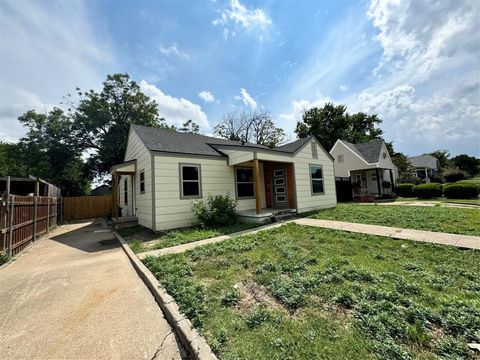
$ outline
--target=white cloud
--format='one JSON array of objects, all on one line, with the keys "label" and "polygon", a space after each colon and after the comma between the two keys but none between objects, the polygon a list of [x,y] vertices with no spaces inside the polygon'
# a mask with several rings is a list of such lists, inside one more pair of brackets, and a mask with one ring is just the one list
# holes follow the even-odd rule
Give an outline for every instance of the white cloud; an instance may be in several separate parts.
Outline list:
[{"label": "white cloud", "polygon": [[272,25],[272,21],[263,10],[258,8],[250,10],[242,4],[241,4],[239,0],[230,0],[230,9],[224,9],[221,13],[220,17],[212,21],[213,26],[223,26],[223,34],[226,40],[229,35],[235,36],[235,31],[234,31],[228,27],[234,26],[232,28],[240,27],[248,31],[260,31],[259,39],[263,40],[263,36],[262,32]]},{"label": "white cloud", "polygon": [[252,109],[256,109],[257,107],[257,103],[251,95],[249,94],[245,88],[241,88],[240,91],[240,96],[236,98],[240,100],[244,103],[244,105],[248,106]]},{"label": "white cloud", "polygon": [[166,119],[167,123],[180,126],[185,122],[190,119],[192,120],[205,129],[209,129],[210,127],[206,114],[202,110],[201,106],[183,98],[176,98],[166,94],[154,85],[143,80],[139,83],[141,88],[144,93],[156,101],[158,105],[159,115]]},{"label": "white cloud", "polygon": [[206,101],[206,103],[215,101],[215,97],[214,96],[211,92],[207,91],[204,90],[204,91],[199,92],[198,95],[205,103]]},{"label": "white cloud", "polygon": [[348,91],[349,87],[346,85],[341,84],[339,87],[340,91],[344,92]]},{"label": "white cloud", "polygon": [[32,1],[1,1],[0,6],[0,32],[1,36],[0,47],[1,58],[0,63],[0,139],[15,141],[25,132],[16,119],[26,110],[35,109],[41,112],[51,109],[52,104],[58,104],[66,93],[74,91],[76,86],[86,89],[99,87],[109,68],[115,64],[109,40],[101,31],[94,32],[95,26],[91,23],[95,20],[81,1],[47,3]]},{"label": "white cloud", "polygon": [[168,47],[161,45],[159,47],[160,54],[161,53],[165,55],[168,56],[174,55],[181,58],[188,59],[190,58],[189,54],[180,50],[179,49],[177,44],[173,44],[172,46]]}]

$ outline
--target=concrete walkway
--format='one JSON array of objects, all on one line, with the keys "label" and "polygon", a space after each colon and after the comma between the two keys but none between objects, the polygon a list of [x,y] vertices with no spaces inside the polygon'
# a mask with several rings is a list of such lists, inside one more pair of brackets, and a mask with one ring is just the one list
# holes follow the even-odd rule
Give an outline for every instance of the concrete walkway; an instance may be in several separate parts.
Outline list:
[{"label": "concrete walkway", "polygon": [[281,226],[286,223],[294,221],[295,220],[287,220],[287,221],[261,226],[254,229],[238,232],[226,235],[219,236],[211,238],[188,243],[171,247],[155,250],[139,253],[137,254],[138,258],[142,260],[148,256],[152,256],[156,257],[165,255],[170,254],[181,253],[190,250],[199,246],[203,246],[209,244],[220,242],[229,239],[244,235],[254,234],[265,230],[275,228]]},{"label": "concrete walkway", "polygon": [[303,218],[294,221],[298,224],[302,225],[319,227],[346,231],[367,234],[390,237],[396,239],[410,240],[424,242],[454,246],[473,249],[480,249],[480,237],[428,231],[390,227],[376,225],[362,224],[338,221]]},{"label": "concrete walkway", "polygon": [[14,359],[181,359],[181,354],[175,336],[150,292],[137,275],[119,244],[102,220],[85,223],[66,225],[60,227],[27,251],[11,264],[0,270],[0,358]]}]

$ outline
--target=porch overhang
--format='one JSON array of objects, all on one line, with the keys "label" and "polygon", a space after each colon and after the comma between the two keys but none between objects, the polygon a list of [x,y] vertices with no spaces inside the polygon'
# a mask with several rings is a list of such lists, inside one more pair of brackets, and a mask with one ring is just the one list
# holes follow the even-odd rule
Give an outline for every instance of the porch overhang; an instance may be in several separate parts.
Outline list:
[{"label": "porch overhang", "polygon": [[123,175],[131,175],[135,174],[136,170],[136,159],[133,159],[113,166],[110,170],[110,174]]}]

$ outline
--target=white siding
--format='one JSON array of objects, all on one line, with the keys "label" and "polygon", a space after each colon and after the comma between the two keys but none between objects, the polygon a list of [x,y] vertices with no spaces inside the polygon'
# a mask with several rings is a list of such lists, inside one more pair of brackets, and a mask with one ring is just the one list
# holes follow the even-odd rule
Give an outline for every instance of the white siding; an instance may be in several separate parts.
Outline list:
[{"label": "white siding", "polygon": [[[326,152],[318,146],[318,159],[314,159],[312,155],[312,148],[310,143],[307,143],[302,150],[297,153],[294,158],[294,167],[297,210],[300,213],[322,208],[333,207],[337,204],[336,196],[333,162]],[[324,187],[324,194],[318,195],[313,195],[311,190],[310,169],[310,165],[321,165],[323,169]]]},{"label": "white siding", "polygon": [[[370,165],[361,159],[347,147],[342,143],[338,142],[330,152],[330,153],[334,159],[334,172],[336,177],[349,177],[352,170],[358,170],[363,169],[374,168],[376,167],[375,163]],[[338,162],[338,158],[339,154],[344,156],[344,162]]]},{"label": "white siding", "polygon": [[[136,207],[136,215],[138,218],[139,224],[148,228],[152,228],[152,193],[151,170],[151,157],[150,153],[138,136],[133,130],[130,130],[128,142],[124,160],[127,161],[137,159],[135,181]],[[140,171],[145,170],[145,194],[140,194]],[[132,215],[131,182],[131,178],[130,175],[128,180],[129,184],[129,215]],[[123,181],[121,182],[120,195],[121,195],[120,204],[123,204]]]},{"label": "white siding", "polygon": [[229,157],[228,161],[229,165],[235,165],[253,160],[254,156],[252,151],[239,150],[235,150],[222,148],[221,151]]},{"label": "white siding", "polygon": [[[381,168],[388,169],[392,169],[392,171],[395,167],[392,162],[387,148],[385,144],[383,144],[378,163],[378,166]],[[386,158],[383,158],[383,153],[387,154],[386,155]]]},{"label": "white siding", "polygon": [[[155,178],[155,214],[156,224],[155,229],[156,231],[176,228],[190,226],[196,223],[196,218],[191,209],[193,199],[180,199],[180,186],[179,163],[198,164],[201,166],[201,178],[202,198],[206,199],[209,194],[217,195],[229,192],[232,197],[235,197],[235,183],[234,166],[227,166],[227,159],[211,159],[196,157],[177,156],[154,154]],[[246,199],[242,200],[238,200],[237,210],[246,210],[255,208],[255,199]],[[264,190],[262,187],[262,206],[265,206],[265,199]],[[263,165],[261,168],[261,177],[263,180]],[[251,163],[246,163],[241,166],[251,166]]]}]

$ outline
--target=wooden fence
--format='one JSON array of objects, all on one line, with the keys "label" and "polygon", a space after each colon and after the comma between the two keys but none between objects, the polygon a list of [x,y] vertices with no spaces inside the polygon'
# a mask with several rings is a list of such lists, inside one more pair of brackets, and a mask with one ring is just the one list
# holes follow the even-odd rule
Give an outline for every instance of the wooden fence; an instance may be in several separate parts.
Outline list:
[{"label": "wooden fence", "polygon": [[63,220],[76,220],[110,216],[112,211],[112,195],[101,195],[97,196],[90,196],[68,197],[63,198]]},{"label": "wooden fence", "polygon": [[2,198],[0,209],[0,251],[6,251],[9,256],[17,254],[25,248],[31,241],[35,241],[39,235],[46,233],[52,227],[57,225],[57,217],[61,212],[58,208],[61,203],[60,198],[35,196],[21,196],[4,194]]}]

